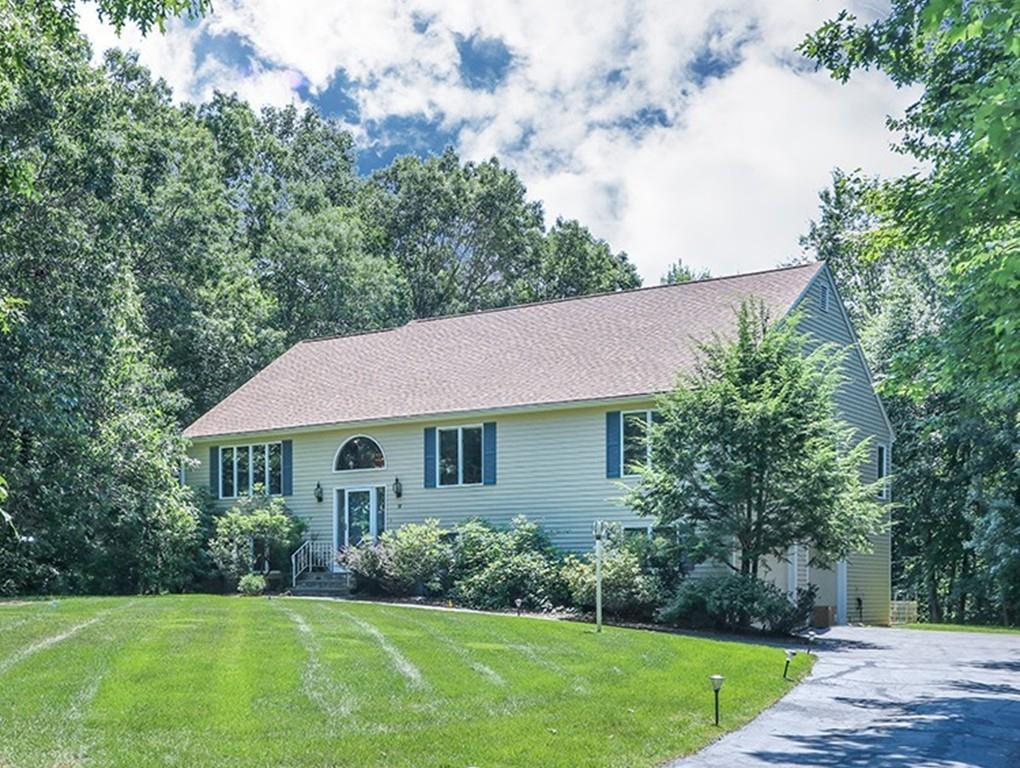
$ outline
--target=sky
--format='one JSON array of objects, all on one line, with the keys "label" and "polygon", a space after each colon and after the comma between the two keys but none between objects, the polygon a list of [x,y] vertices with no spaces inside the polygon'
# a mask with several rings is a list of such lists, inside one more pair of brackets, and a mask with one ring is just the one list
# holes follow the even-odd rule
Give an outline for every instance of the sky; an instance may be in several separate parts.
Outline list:
[{"label": "sky", "polygon": [[98,57],[110,46],[138,50],[141,62],[170,84],[178,101],[203,102],[215,91],[235,92],[255,105],[310,105],[347,125],[357,140],[360,170],[367,174],[402,154],[427,155],[452,145],[466,161],[496,157],[520,175],[532,198],[543,201],[548,226],[559,216],[578,219],[617,250],[626,251],[647,284],[655,284],[675,259],[719,275],[770,268],[800,253],[798,239],[817,212],[817,193],[828,184],[833,167],[889,176],[914,170],[911,159],[895,152],[885,118],[900,115],[917,94],[897,89],[879,73],[863,73],[844,86],[818,71],[794,50],[806,34],[847,6],[863,20],[882,13],[882,4],[835,0],[685,0],[609,2],[598,0],[525,0],[497,2],[412,0],[216,0],[212,14],[198,21],[173,21],[162,36],[126,28],[119,37],[83,5],[81,24]]}]

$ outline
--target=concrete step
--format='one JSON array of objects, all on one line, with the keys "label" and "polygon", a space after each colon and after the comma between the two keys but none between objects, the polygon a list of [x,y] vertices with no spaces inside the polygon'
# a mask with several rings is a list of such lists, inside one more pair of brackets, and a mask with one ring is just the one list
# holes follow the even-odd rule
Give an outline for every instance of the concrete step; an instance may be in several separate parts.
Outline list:
[{"label": "concrete step", "polygon": [[349,577],[345,574],[338,574],[330,572],[310,572],[301,575],[295,587],[291,591],[292,595],[303,596],[338,597],[349,595],[351,591]]}]

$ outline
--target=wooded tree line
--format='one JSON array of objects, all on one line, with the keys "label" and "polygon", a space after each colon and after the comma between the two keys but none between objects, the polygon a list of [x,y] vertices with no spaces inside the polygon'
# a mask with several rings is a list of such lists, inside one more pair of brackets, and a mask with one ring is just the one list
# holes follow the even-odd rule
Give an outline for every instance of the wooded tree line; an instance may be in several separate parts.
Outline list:
[{"label": "wooded tree line", "polygon": [[808,38],[801,49],[842,81],[862,68],[878,68],[899,84],[920,87],[921,98],[890,126],[901,132],[900,149],[926,164],[930,170],[891,180],[874,179],[865,172],[835,173],[832,187],[822,194],[820,215],[802,241],[807,255],[826,259],[835,274],[878,382],[894,428],[894,590],[919,600],[923,616],[933,621],[1020,623],[1020,6],[1009,0],[963,3],[946,0],[893,0],[890,15],[864,26],[845,12]]},{"label": "wooded tree line", "polygon": [[[382,328],[422,316],[638,286],[631,263],[575,221],[547,222],[515,174],[496,162],[464,163],[452,152],[425,159],[404,156],[371,177],[358,176],[352,136],[314,112],[253,108],[221,93],[205,104],[174,106],[167,88],[128,55],[113,52],[98,69],[74,27],[74,3],[0,0],[0,471],[0,506],[11,521],[0,535],[0,590],[149,591],[191,587],[210,567],[205,550],[212,524],[201,503],[173,479],[184,448],[178,430],[300,337]],[[844,81],[860,68],[879,68],[898,84],[919,86],[921,99],[892,126],[902,133],[901,147],[931,170],[898,179],[876,180],[864,172],[837,172],[804,243],[805,257],[828,259],[860,335],[897,433],[895,447],[894,578],[897,591],[919,598],[927,618],[1020,623],[1020,162],[1020,12],[1007,0],[963,4],[946,0],[894,0],[888,15],[866,26],[844,13],[808,37],[801,51]],[[203,0],[99,1],[100,9],[116,24],[132,18],[154,29],[169,15],[204,12]],[[695,274],[681,263],[665,279],[688,280]]]},{"label": "wooded tree line", "polygon": [[[0,296],[6,297],[0,363],[0,471],[9,486],[4,508],[11,521],[0,538],[0,584],[4,590],[130,591],[184,588],[208,565],[200,553],[211,522],[198,514],[203,506],[174,480],[184,449],[179,430],[300,338],[390,327],[414,318],[640,285],[634,265],[574,220],[545,221],[541,204],[530,199],[518,176],[495,161],[464,163],[451,151],[429,158],[402,157],[367,179],[358,175],[352,135],[318,114],[293,108],[255,110],[234,96],[218,94],[206,104],[174,106],[169,89],[127,54],[112,51],[98,69],[90,64],[90,51],[58,4],[5,2],[0,20]],[[186,3],[155,3],[136,8],[177,13]],[[112,19],[123,4],[110,2]]]}]

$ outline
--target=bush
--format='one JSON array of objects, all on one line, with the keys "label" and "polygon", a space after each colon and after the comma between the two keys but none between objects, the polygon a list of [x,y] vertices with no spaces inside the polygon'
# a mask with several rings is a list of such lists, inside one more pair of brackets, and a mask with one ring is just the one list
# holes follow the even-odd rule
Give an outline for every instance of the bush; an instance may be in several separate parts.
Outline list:
[{"label": "bush", "polygon": [[[603,551],[602,572],[602,585],[603,609],[607,614],[637,618],[651,618],[659,600],[659,589],[655,577],[643,572],[638,556],[632,551],[622,548],[608,547]],[[573,606],[591,611],[595,610],[596,580],[596,568],[594,554],[588,554],[581,558],[569,556],[561,570]]]},{"label": "bush", "polygon": [[270,566],[270,552],[280,545],[289,548],[294,543],[303,529],[304,523],[290,515],[282,499],[257,492],[249,496],[239,499],[233,507],[215,521],[215,533],[209,544],[210,551],[218,566],[228,575],[239,579],[246,573],[254,572],[259,565]]},{"label": "bush", "polygon": [[564,591],[559,575],[557,562],[539,551],[515,552],[511,550],[502,552],[499,556],[477,571],[458,578],[452,592],[453,598],[462,604],[479,609],[496,610],[516,606],[516,601],[521,599],[521,607],[528,610],[551,610],[563,595]]},{"label": "bush", "polygon": [[658,619],[664,623],[679,626],[737,631],[756,628],[765,632],[787,634],[808,622],[817,591],[814,585],[806,589],[799,589],[794,603],[776,586],[751,576],[736,574],[689,579],[682,584],[673,600],[659,612]]},{"label": "bush", "polygon": [[359,589],[381,592],[397,596],[417,595],[440,596],[449,588],[453,554],[446,534],[435,519],[428,519],[424,523],[405,525],[396,530],[383,532],[378,544],[367,543],[347,548],[338,561],[350,570],[358,581]]},{"label": "bush", "polygon": [[240,594],[244,596],[258,596],[264,594],[266,587],[266,578],[260,574],[250,573],[241,577],[238,583],[237,589]]},{"label": "bush", "polygon": [[483,521],[473,519],[454,528],[453,553],[453,599],[468,606],[483,609],[498,609],[514,607],[519,598],[522,608],[530,610],[548,610],[565,600],[566,592],[559,573],[559,555],[540,526],[527,520],[525,516],[516,516],[508,529],[500,530]]},{"label": "bush", "polygon": [[387,581],[386,568],[388,561],[388,549],[382,544],[363,543],[359,545],[347,547],[337,558],[338,563],[349,570],[355,578],[357,591],[372,594],[378,594],[386,592],[385,585]]}]

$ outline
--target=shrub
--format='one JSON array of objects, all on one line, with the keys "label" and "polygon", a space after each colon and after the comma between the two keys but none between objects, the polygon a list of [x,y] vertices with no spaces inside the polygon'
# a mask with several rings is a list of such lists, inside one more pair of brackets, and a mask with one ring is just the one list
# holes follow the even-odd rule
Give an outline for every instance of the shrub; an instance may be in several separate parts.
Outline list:
[{"label": "shrub", "polygon": [[726,575],[689,579],[683,583],[672,601],[659,612],[658,620],[671,625],[726,630],[744,630],[756,628],[766,632],[787,634],[806,623],[809,617],[817,591],[814,585],[806,589],[799,589],[795,601],[791,602],[786,594],[774,585],[748,575],[726,574]]},{"label": "shrub", "polygon": [[[604,549],[602,565],[603,610],[612,615],[647,618],[652,616],[660,598],[660,590],[656,577],[643,571],[638,554],[630,548],[611,545]],[[596,580],[595,554],[588,554],[581,558],[569,556],[562,567],[562,575],[574,606],[588,610],[595,610]]]},{"label": "shrub", "polygon": [[299,536],[304,524],[290,515],[282,499],[257,492],[238,500],[236,505],[215,521],[215,533],[209,544],[212,555],[219,567],[227,574],[236,578],[256,570],[260,557],[263,565],[269,566],[270,552],[276,544],[288,546]]},{"label": "shrub", "polygon": [[360,545],[347,547],[337,558],[338,563],[348,569],[355,578],[357,591],[372,594],[385,593],[386,575],[386,568],[388,561],[388,549],[382,544],[364,543]]},{"label": "shrub", "polygon": [[250,573],[241,577],[238,583],[237,589],[240,594],[244,596],[258,596],[264,593],[266,588],[266,580],[264,576],[260,574]]},{"label": "shrub", "polygon": [[418,595],[438,596],[444,594],[449,586],[453,555],[446,533],[435,519],[428,519],[424,523],[403,525],[400,529],[384,532],[377,544],[366,543],[348,547],[338,561],[350,570],[357,580],[360,589],[371,592],[384,592],[395,596]]},{"label": "shrub", "polygon": [[500,530],[483,521],[473,519],[454,528],[453,551],[453,587],[451,595],[455,600],[469,606],[482,609],[500,609],[516,606],[516,601],[521,599],[521,607],[531,610],[548,610],[565,600],[566,592],[559,573],[559,556],[541,527],[522,516],[516,516],[508,529]]},{"label": "shrub", "polygon": [[530,610],[551,610],[563,595],[564,591],[558,572],[558,563],[539,551],[509,552],[503,553],[476,572],[458,579],[452,592],[453,598],[467,606],[481,609],[496,610],[515,606],[517,599],[521,600],[521,607]]}]

